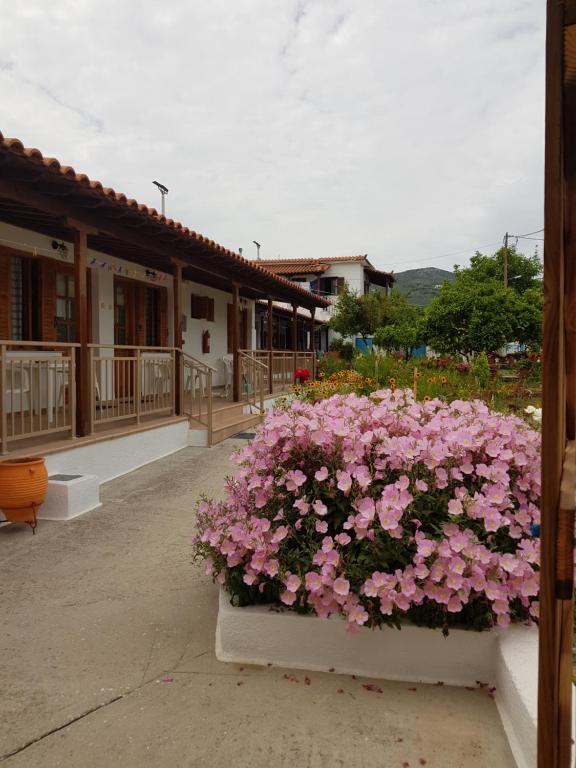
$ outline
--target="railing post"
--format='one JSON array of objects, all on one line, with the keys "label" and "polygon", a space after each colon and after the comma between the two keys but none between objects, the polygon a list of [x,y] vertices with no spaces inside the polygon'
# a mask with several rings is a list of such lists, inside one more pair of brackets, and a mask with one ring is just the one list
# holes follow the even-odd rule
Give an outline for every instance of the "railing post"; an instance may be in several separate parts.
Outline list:
[{"label": "railing post", "polygon": [[[68,361],[69,399],[70,426],[71,430],[71,437],[75,439],[77,435],[76,420],[76,347],[71,347]],[[91,406],[89,419],[90,427],[90,434],[93,434],[93,410]],[[90,350],[90,379],[92,382],[92,350]]]},{"label": "railing post", "polygon": [[212,447],[213,416],[212,403],[212,370],[208,368],[207,375],[207,437],[208,447]]},{"label": "railing post", "polygon": [[273,351],[270,349],[267,354],[268,364],[268,372],[269,394],[273,394],[274,390],[273,385]]},{"label": "railing post", "polygon": [[259,389],[260,399],[260,412],[262,416],[264,413],[264,369],[260,368],[259,369],[260,385]]},{"label": "railing post", "polygon": [[[180,388],[179,385],[180,379],[178,375],[178,380],[177,382],[176,371],[176,358],[177,352],[173,349],[171,353],[171,380],[170,384],[171,396],[171,407],[172,415],[175,415],[177,406],[176,393]],[[178,402],[178,413],[180,413],[180,407]]]},{"label": "railing post", "polygon": [[7,389],[6,380],[6,346],[2,345],[0,349],[0,394],[1,398],[0,409],[0,428],[1,450],[1,454],[5,454],[8,452],[7,443],[7,415],[5,405],[5,401]]},{"label": "railing post", "polygon": [[136,352],[136,377],[135,375],[136,385],[135,397],[136,423],[138,424],[140,423],[141,401],[141,355],[139,347]]}]

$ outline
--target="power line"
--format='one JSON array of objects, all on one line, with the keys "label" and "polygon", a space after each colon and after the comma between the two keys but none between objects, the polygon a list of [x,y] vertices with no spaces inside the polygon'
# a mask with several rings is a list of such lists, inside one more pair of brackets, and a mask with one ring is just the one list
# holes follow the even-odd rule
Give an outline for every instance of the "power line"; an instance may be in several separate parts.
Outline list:
[{"label": "power line", "polygon": [[[482,245],[472,248],[456,252],[449,253],[439,256],[412,259],[405,261],[395,261],[395,265],[418,264],[422,262],[437,261],[453,257],[470,254],[474,254],[486,248],[498,246],[502,244],[502,240]],[[536,231],[527,233],[523,235],[509,235],[509,237],[517,240],[520,239],[543,240],[543,238],[531,238],[530,235],[537,234],[544,231],[544,228]]]}]

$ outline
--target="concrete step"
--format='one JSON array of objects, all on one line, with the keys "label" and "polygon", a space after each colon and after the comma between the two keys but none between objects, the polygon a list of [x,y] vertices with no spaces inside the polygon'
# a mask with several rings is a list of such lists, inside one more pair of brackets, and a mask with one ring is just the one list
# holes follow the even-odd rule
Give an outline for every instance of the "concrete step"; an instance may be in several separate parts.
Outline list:
[{"label": "concrete step", "polygon": [[259,414],[253,415],[249,415],[245,414],[237,420],[222,426],[214,426],[212,434],[212,441],[213,445],[218,443],[240,432],[249,431],[250,428],[259,424],[262,418]]}]

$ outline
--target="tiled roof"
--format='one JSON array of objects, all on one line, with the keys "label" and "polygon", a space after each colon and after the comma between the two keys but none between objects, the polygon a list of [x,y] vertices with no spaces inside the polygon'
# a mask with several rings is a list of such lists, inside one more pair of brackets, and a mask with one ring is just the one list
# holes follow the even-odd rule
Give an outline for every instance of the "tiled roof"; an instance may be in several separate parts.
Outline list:
[{"label": "tiled roof", "polygon": [[318,306],[328,306],[329,303],[287,279],[266,269],[264,265],[247,259],[206,237],[159,213],[155,208],[151,208],[109,187],[105,187],[100,181],[90,179],[86,174],[76,172],[71,166],[62,165],[56,158],[44,157],[37,148],[26,148],[18,138],[6,138],[0,133],[0,152],[24,158],[58,176],[70,181],[81,189],[113,202],[119,206],[137,213],[146,218],[185,235],[227,259],[233,264],[240,265],[248,270],[254,270],[261,275],[272,279],[285,288],[301,293],[309,301]]},{"label": "tiled roof", "polygon": [[256,262],[263,266],[267,269],[281,275],[285,275],[309,273],[320,273],[326,271],[332,263],[351,262],[364,262],[367,269],[380,285],[383,278],[386,283],[394,282],[394,278],[392,274],[381,270],[375,269],[365,254],[355,256],[320,257],[311,259],[302,258],[286,259],[274,259],[260,260]]},{"label": "tiled roof", "polygon": [[276,259],[269,259],[259,260],[259,263],[264,265],[281,264],[301,264],[314,263],[329,264],[333,262],[351,262],[368,261],[367,255],[356,255],[352,256],[322,257],[316,257],[312,259],[306,258]]},{"label": "tiled roof", "polygon": [[278,274],[286,275],[307,274],[311,273],[316,274],[321,274],[329,268],[330,264],[323,264],[316,262],[304,262],[296,264],[290,264],[280,263],[276,264],[269,260],[264,263],[260,260],[258,263],[268,270]]}]

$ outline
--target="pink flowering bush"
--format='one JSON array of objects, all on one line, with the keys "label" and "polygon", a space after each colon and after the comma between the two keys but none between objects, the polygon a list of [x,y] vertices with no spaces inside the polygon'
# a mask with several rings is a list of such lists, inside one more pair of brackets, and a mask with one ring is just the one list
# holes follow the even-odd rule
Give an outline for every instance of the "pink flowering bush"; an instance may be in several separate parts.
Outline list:
[{"label": "pink flowering bush", "polygon": [[491,412],[482,401],[416,402],[410,390],[381,390],[368,397],[340,394],[313,404],[296,401],[287,409],[269,412],[253,440],[235,456],[240,469],[227,483],[227,494],[223,502],[201,501],[197,510],[196,556],[207,558],[207,571],[223,584],[236,604],[281,603],[299,612],[313,612],[322,617],[340,613],[351,626],[399,625],[402,619],[432,627],[462,626],[479,630],[537,616],[539,541],[531,536],[531,525],[539,522],[540,475],[539,435],[518,418]]}]

